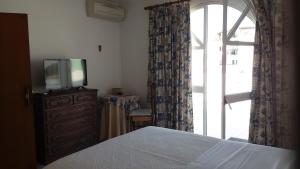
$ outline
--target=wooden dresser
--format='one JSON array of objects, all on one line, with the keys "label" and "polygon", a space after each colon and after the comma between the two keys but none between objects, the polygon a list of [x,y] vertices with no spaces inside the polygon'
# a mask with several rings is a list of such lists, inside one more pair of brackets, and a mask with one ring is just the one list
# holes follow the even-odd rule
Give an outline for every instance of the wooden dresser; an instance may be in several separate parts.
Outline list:
[{"label": "wooden dresser", "polygon": [[42,164],[47,164],[60,158],[98,143],[100,130],[99,117],[97,110],[97,90],[93,89],[80,89],[82,90],[70,91],[66,91],[58,93],[46,94],[34,94],[34,102],[35,122],[37,158],[38,162]]}]

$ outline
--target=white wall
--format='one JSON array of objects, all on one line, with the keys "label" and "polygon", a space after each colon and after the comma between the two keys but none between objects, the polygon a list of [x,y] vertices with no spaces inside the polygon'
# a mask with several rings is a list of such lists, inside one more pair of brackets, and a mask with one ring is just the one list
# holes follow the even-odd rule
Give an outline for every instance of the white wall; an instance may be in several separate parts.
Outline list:
[{"label": "white wall", "polygon": [[[51,58],[69,57],[76,58],[86,58],[87,60],[89,88],[95,88],[99,89],[99,94],[107,93],[112,87],[121,87],[121,69],[120,46],[120,24],[118,23],[86,17],[85,8],[85,0],[0,0],[0,12],[28,13],[29,22],[30,51],[31,55],[32,79],[34,87],[40,87],[43,83],[43,72],[42,61],[44,57]],[[98,53],[98,45],[102,45],[102,52]]]},{"label": "white wall", "polygon": [[[147,90],[148,44],[148,13],[143,7],[165,2],[162,0],[121,0],[122,4],[126,8],[127,14],[125,21],[118,23],[86,17],[85,10],[85,0],[0,0],[0,12],[4,12],[27,13],[29,18],[30,49],[31,56],[32,72],[33,87],[41,87],[43,83],[43,72],[42,62],[43,58],[59,58],[61,57],[86,58],[88,63],[88,76],[89,88],[95,88],[99,89],[99,94],[107,94],[112,87],[122,87],[128,92],[136,94],[141,97],[142,104],[146,103]],[[98,53],[98,45],[102,45],[102,52]]]},{"label": "white wall", "polygon": [[147,73],[148,65],[148,13],[144,9],[144,2],[140,0],[123,0],[122,5],[126,8],[127,14],[126,19],[121,24],[121,47],[122,69],[122,85],[124,89],[128,92],[137,94],[141,99],[141,103],[145,106],[147,94],[147,81],[148,71]]}]

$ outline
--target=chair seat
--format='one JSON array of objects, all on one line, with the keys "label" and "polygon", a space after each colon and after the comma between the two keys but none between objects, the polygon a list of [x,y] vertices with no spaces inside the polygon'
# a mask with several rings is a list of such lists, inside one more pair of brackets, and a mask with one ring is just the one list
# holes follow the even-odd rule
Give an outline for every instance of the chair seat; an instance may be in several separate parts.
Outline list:
[{"label": "chair seat", "polygon": [[[138,109],[133,111],[129,114],[130,126],[131,131],[135,130],[142,127],[148,126],[152,124],[152,116],[151,109]],[[137,125],[138,124],[140,125]]]},{"label": "chair seat", "polygon": [[151,109],[136,109],[138,110],[134,110],[128,115],[131,116],[151,116]]}]

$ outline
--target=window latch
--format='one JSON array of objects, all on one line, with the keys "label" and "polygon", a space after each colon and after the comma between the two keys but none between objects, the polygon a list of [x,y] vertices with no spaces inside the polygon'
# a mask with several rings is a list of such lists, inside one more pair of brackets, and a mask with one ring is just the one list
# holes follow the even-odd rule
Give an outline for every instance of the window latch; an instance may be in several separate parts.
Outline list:
[{"label": "window latch", "polygon": [[227,100],[226,97],[224,98],[225,104],[227,104],[230,110],[232,110],[232,108],[230,104]]}]

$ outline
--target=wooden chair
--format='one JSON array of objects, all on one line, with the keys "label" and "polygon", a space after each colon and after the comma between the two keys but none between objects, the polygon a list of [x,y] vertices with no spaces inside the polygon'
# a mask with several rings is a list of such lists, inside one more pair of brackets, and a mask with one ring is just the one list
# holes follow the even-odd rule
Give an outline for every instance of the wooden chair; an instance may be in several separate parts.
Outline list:
[{"label": "wooden chair", "polygon": [[[147,126],[152,125],[152,116],[151,109],[136,109],[138,110],[134,110],[129,114],[130,126],[130,131],[136,130],[136,129]],[[141,124],[142,122],[142,126]],[[137,125],[138,124],[140,125]]]}]

